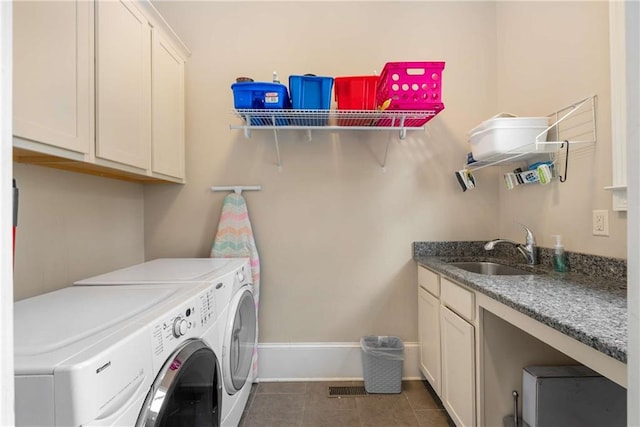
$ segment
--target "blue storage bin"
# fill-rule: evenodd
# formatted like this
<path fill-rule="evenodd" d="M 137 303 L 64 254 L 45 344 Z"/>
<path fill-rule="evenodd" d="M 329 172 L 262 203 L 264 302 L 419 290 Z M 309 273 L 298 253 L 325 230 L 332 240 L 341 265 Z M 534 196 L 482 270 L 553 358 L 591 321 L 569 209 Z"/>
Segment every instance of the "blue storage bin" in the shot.
<path fill-rule="evenodd" d="M 234 108 L 239 109 L 255 109 L 259 110 L 266 109 L 291 109 L 291 103 L 286 86 L 278 83 L 260 82 L 240 82 L 231 85 L 234 96 Z M 250 117 L 250 124 L 258 126 L 274 125 L 270 118 L 262 116 L 263 117 Z M 284 126 L 288 124 L 286 118 L 276 118 L 275 125 Z"/>
<path fill-rule="evenodd" d="M 333 77 L 323 77 L 311 75 L 291 75 L 289 78 L 289 88 L 291 93 L 292 107 L 296 109 L 328 110 L 330 109 L 333 81 Z M 296 119 L 294 124 L 306 126 L 323 126 L 327 124 L 329 113 L 310 113 L 308 117 Z"/>

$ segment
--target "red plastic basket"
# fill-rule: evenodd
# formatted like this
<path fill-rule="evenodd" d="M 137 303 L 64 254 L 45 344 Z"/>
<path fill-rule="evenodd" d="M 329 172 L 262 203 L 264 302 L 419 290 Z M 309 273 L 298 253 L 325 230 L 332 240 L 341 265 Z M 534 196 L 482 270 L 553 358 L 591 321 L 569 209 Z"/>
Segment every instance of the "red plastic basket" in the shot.
<path fill-rule="evenodd" d="M 378 76 L 352 76 L 350 77 L 335 77 L 335 97 L 337 104 L 337 109 L 342 110 L 376 110 L 376 90 L 378 82 Z"/>
<path fill-rule="evenodd" d="M 445 108 L 442 102 L 442 72 L 446 62 L 390 62 L 385 64 L 378 82 L 376 104 L 380 107 L 386 100 L 391 100 L 388 110 L 441 110 Z"/>
<path fill-rule="evenodd" d="M 335 97 L 338 110 L 376 110 L 376 90 L 378 82 L 378 76 L 352 76 L 348 77 L 334 77 Z M 363 120 L 338 118 L 338 124 L 342 126 L 360 126 L 367 125 L 369 121 Z"/>

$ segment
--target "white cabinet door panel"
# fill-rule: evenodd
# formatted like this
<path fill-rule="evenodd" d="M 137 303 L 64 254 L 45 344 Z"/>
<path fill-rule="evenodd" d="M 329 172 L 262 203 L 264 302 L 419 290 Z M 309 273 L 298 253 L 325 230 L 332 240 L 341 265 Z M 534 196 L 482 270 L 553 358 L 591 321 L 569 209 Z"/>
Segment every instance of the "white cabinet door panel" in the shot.
<path fill-rule="evenodd" d="M 93 3 L 86 1 L 69 1 L 41 2 L 19 1 L 13 3 L 14 52 L 13 93 L 14 136 L 85 154 L 89 153 L 93 138 L 94 109 L 93 82 Z"/>
<path fill-rule="evenodd" d="M 154 31 L 153 36 L 153 62 L 152 75 L 153 85 L 152 98 L 153 102 L 152 117 L 153 127 L 152 142 L 152 171 L 177 178 L 184 178 L 184 61 L 171 46 L 159 33 Z"/>
<path fill-rule="evenodd" d="M 475 366 L 474 327 L 446 307 L 441 306 L 440 310 L 442 357 L 442 401 L 449 414 L 458 427 L 472 427 L 476 425 L 475 420 Z"/>
<path fill-rule="evenodd" d="M 439 300 L 424 289 L 420 287 L 418 288 L 419 298 L 419 325 L 418 325 L 420 349 L 420 369 L 439 397 L 441 394 L 441 378 L 440 355 L 441 350 L 440 341 L 440 318 L 439 309 L 440 305 Z"/>
<path fill-rule="evenodd" d="M 132 3 L 120 1 L 96 2 L 97 11 L 97 98 L 96 157 L 148 170 L 150 165 L 151 121 L 151 29 L 147 20 Z"/>

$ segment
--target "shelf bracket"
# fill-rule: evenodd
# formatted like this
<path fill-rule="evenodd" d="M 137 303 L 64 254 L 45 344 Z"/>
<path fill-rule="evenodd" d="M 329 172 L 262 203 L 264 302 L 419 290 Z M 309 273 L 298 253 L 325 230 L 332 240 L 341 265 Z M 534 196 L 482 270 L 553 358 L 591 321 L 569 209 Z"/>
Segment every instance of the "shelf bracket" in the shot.
<path fill-rule="evenodd" d="M 282 169 L 281 160 L 280 154 L 278 137 L 278 133 L 277 129 L 273 129 L 274 136 L 275 150 L 276 148 L 277 163 L 278 169 L 280 170 Z"/>
<path fill-rule="evenodd" d="M 246 124 L 244 127 L 244 135 L 246 139 L 250 139 L 251 137 L 251 129 L 249 126 L 249 125 L 251 122 L 251 116 L 252 115 L 248 114 L 246 116 Z"/>
<path fill-rule="evenodd" d="M 388 151 L 391 139 L 392 139 L 392 132 L 389 132 L 388 135 L 386 144 L 384 154 L 383 160 L 381 165 L 383 172 L 386 171 L 386 162 L 388 154 Z"/>
<path fill-rule="evenodd" d="M 406 138 L 407 129 L 404 127 L 405 117 L 407 117 L 403 114 L 401 117 L 400 122 L 400 126 L 399 137 L 402 141 L 403 140 Z"/>

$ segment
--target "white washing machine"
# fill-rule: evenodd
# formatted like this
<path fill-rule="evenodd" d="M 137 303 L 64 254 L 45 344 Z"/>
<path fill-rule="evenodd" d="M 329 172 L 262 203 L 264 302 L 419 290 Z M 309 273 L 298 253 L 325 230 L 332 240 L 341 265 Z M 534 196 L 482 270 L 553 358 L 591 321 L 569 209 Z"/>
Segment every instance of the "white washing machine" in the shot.
<path fill-rule="evenodd" d="M 15 389 L 16 426 L 101 426 L 218 425 L 221 419 L 222 387 L 219 359 L 206 341 L 219 341 L 214 321 L 216 314 L 212 301 L 215 289 L 208 284 L 189 287 L 166 284 L 155 286 L 74 286 L 17 302 L 14 307 L 15 337 Z"/>
<path fill-rule="evenodd" d="M 257 313 L 253 296 L 253 287 L 250 282 L 251 274 L 249 258 L 165 258 L 147 262 L 75 282 L 76 285 L 160 285 L 164 283 L 197 284 L 207 282 L 216 289 L 215 304 L 218 315 L 216 326 L 220 339 L 218 346 L 213 348 L 222 358 L 222 376 L 224 384 L 222 398 L 221 425 L 227 427 L 234 427 L 238 425 L 247 402 L 254 379 L 252 375 L 252 366 L 253 354 L 257 344 Z"/>

